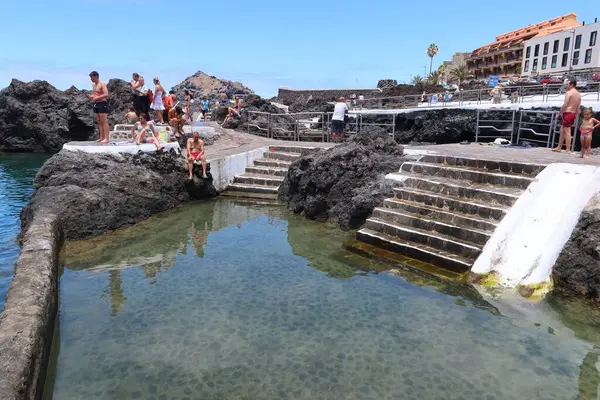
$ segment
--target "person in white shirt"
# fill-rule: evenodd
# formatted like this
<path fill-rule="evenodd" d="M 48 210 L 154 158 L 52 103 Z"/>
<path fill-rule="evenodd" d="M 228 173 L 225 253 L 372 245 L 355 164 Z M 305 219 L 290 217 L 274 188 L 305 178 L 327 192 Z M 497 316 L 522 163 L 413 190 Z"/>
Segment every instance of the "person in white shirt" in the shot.
<path fill-rule="evenodd" d="M 335 141 L 339 138 L 340 140 L 344 140 L 345 117 L 348 112 L 348 108 L 345 102 L 345 97 L 340 97 L 338 101 L 335 105 L 334 112 L 332 118 L 331 124 L 332 140 Z"/>

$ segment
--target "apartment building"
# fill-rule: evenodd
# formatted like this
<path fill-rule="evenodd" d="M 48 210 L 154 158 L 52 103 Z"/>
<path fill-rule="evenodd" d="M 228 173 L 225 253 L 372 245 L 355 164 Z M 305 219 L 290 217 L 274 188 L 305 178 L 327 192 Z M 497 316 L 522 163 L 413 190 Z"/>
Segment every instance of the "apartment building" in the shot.
<path fill-rule="evenodd" d="M 531 39 L 525 42 L 525 53 L 522 63 L 522 76 L 553 75 L 560 75 L 570 72 L 588 72 L 600 70 L 600 41 L 598 37 L 600 33 L 600 22 L 592 23 L 544 36 Z"/>
<path fill-rule="evenodd" d="M 560 17 L 522 28 L 497 36 L 495 41 L 487 45 L 481 47 L 473 51 L 467 61 L 467 66 L 476 78 L 485 78 L 490 75 L 511 76 L 520 75 L 524 65 L 524 47 L 526 41 L 581 26 L 577 19 L 577 15 L 573 13 L 569 13 Z"/>

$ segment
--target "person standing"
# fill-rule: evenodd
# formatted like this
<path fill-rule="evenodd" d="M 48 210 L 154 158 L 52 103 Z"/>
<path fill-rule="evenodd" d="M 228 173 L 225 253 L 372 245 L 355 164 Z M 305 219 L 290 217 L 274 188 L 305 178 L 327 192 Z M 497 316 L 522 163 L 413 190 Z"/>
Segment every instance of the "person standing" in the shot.
<path fill-rule="evenodd" d="M 188 119 L 191 124 L 192 120 L 192 109 L 193 97 L 192 93 L 188 90 L 185 90 L 186 103 L 185 108 L 185 112 L 188 117 Z"/>
<path fill-rule="evenodd" d="M 139 117 L 140 110 L 138 110 L 139 106 L 138 105 L 137 92 L 137 88 L 139 84 L 139 74 L 135 71 L 132 75 L 132 79 L 130 82 L 131 89 L 132 95 L 132 103 L 136 111 L 136 113 Z"/>
<path fill-rule="evenodd" d="M 332 138 L 334 142 L 339 138 L 340 140 L 344 140 L 345 117 L 348 112 L 348 107 L 345 102 L 345 97 L 340 97 L 335 105 L 334 110 L 332 117 L 331 126 Z"/>
<path fill-rule="evenodd" d="M 109 142 L 108 108 L 107 100 L 109 96 L 109 92 L 105 83 L 99 80 L 99 73 L 96 71 L 92 71 L 89 75 L 92 82 L 92 94 L 87 94 L 87 96 L 93 103 L 93 109 L 98 125 L 100 138 L 96 141 L 100 143 L 105 144 Z"/>
<path fill-rule="evenodd" d="M 136 89 L 137 97 L 139 105 L 139 112 L 138 117 L 142 113 L 148 115 L 150 107 L 150 104 L 148 96 L 148 89 L 145 83 L 144 77 L 140 76 L 138 80 L 138 84 Z"/>
<path fill-rule="evenodd" d="M 154 111 L 156 121 L 161 124 L 164 122 L 163 115 L 165 108 L 163 104 L 163 99 L 164 89 L 160 82 L 159 77 L 154 77 L 153 81 L 155 85 L 153 100 L 151 107 Z"/>
<path fill-rule="evenodd" d="M 583 116 L 583 121 L 580 127 L 581 148 L 581 152 L 579 158 L 589 158 L 591 154 L 592 137 L 594 130 L 600 127 L 600 121 L 596 120 L 593 116 L 593 109 L 589 107 L 584 109 L 582 114 Z"/>
<path fill-rule="evenodd" d="M 551 150 L 555 152 L 561 152 L 563 143 L 565 143 L 567 152 L 571 154 L 571 142 L 572 138 L 571 133 L 571 129 L 575 123 L 576 118 L 581 106 L 581 94 L 576 90 L 577 82 L 575 78 L 569 78 L 569 81 L 567 85 L 567 90 L 564 103 L 559 113 L 557 114 L 556 119 L 562 118 L 562 125 L 560 131 L 558 146 Z"/>
<path fill-rule="evenodd" d="M 206 118 L 207 114 L 209 111 L 209 102 L 207 98 L 207 96 L 203 96 L 202 100 L 201 101 L 201 110 L 203 118 L 203 121 L 206 122 Z"/>
<path fill-rule="evenodd" d="M 165 95 L 164 98 L 163 104 L 165 109 L 163 112 L 163 121 L 169 121 L 169 110 L 173 107 L 174 103 L 173 95 L 172 97 L 170 93 L 169 95 Z M 173 91 L 170 92 L 173 93 Z"/>

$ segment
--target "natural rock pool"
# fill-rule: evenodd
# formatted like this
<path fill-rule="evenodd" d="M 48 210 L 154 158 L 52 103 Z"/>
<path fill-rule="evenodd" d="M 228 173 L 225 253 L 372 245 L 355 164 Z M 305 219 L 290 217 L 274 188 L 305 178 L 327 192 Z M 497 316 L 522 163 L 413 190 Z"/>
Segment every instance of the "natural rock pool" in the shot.
<path fill-rule="evenodd" d="M 593 310 L 570 300 L 552 298 L 515 309 L 514 304 L 486 300 L 469 285 L 406 271 L 384 271 L 391 267 L 346 251 L 342 245 L 354 235 L 287 213 L 283 207 L 253 206 L 227 199 L 188 204 L 139 224 L 91 240 L 68 243 L 62 255 L 64 269 L 60 283 L 60 311 L 44 398 L 62 399 L 525 399 L 553 399 L 596 398 L 600 377 L 597 370 L 600 317 Z"/>

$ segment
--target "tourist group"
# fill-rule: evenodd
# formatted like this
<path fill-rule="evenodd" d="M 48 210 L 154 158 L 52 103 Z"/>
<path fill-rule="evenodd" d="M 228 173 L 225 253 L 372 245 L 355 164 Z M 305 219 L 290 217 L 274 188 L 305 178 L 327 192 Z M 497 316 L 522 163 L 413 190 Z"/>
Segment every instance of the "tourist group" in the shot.
<path fill-rule="evenodd" d="M 175 138 L 166 137 L 163 141 L 175 140 L 183 134 L 183 125 L 191 123 L 193 94 L 185 90 L 186 99 L 185 112 L 176 102 L 176 96 L 174 92 L 166 93 L 158 77 L 153 78 L 154 90 L 148 89 L 144 82 L 144 78 L 137 73 L 133 73 L 130 83 L 132 98 L 132 102 L 125 116 L 125 121 L 129 124 L 133 124 L 132 133 L 136 138 L 136 144 L 149 143 L 154 144 L 159 152 L 165 148 L 161 144 L 159 132 L 160 126 L 166 126 L 165 132 L 170 132 L 169 127 L 173 129 Z M 92 82 L 92 93 L 87 95 L 93 103 L 93 109 L 98 123 L 100 136 L 96 141 L 102 144 L 109 144 L 108 104 L 107 100 L 109 95 L 107 85 L 100 80 L 98 71 L 92 71 L 89 75 Z M 201 140 L 198 132 L 194 132 L 192 137 L 188 139 L 186 146 L 188 163 L 189 178 L 192 179 L 194 162 L 200 161 L 202 165 L 202 176 L 206 179 L 206 160 L 203 141 Z M 202 116 L 205 122 L 210 105 L 205 95 L 200 102 Z M 154 114 L 154 121 L 148 118 L 151 109 Z"/>

